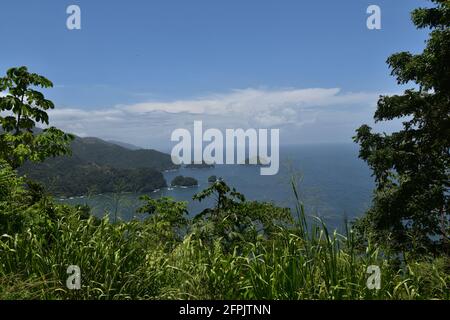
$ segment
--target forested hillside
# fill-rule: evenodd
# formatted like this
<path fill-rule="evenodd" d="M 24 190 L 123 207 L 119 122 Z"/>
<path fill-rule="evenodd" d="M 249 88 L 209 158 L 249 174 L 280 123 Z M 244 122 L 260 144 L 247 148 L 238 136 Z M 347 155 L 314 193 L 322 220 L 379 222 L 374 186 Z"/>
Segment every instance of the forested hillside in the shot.
<path fill-rule="evenodd" d="M 125 192 L 149 192 L 167 185 L 161 172 L 162 170 L 173 169 L 177 167 L 173 164 L 169 155 L 153 150 L 142 149 L 138 150 L 131 150 L 118 145 L 95 138 L 83 138 L 77 137 L 71 142 L 72 154 L 47 159 L 41 163 L 27 162 L 24 166 L 19 168 L 19 173 L 44 185 L 47 191 L 58 196 L 78 196 L 90 193 Z"/>

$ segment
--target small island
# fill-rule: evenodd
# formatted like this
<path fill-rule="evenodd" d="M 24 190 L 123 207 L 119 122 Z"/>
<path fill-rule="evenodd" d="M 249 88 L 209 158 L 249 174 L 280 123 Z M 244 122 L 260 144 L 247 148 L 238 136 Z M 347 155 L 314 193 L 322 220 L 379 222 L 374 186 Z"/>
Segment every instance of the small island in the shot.
<path fill-rule="evenodd" d="M 190 177 L 178 176 L 174 178 L 171 183 L 171 186 L 178 187 L 187 187 L 198 186 L 198 181 L 194 178 Z"/>

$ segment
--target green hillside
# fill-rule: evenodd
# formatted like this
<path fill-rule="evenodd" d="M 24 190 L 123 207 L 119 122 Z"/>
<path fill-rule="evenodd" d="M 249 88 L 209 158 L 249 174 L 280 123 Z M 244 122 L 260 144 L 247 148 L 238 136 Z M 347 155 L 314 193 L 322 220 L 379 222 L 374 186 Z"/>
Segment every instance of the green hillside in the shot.
<path fill-rule="evenodd" d="M 149 149 L 131 150 L 109 142 L 96 138 L 81 138 L 77 137 L 72 143 L 72 154 L 77 156 L 82 160 L 88 162 L 93 162 L 101 165 L 105 165 L 117 168 L 129 169 L 136 168 L 150 168 L 162 171 L 178 167 L 172 163 L 170 155 L 154 150 Z"/>
<path fill-rule="evenodd" d="M 42 163 L 33 163 L 29 162 L 19 169 L 19 173 L 46 186 L 46 190 L 57 196 L 76 196 L 91 193 L 124 192 L 149 192 L 167 185 L 161 172 L 162 170 L 173 169 L 177 167 L 172 163 L 170 155 L 154 150 L 130 150 L 115 144 L 107 142 L 97 138 L 84 138 L 76 137 L 71 146 L 73 155 L 61 156 L 47 159 Z"/>

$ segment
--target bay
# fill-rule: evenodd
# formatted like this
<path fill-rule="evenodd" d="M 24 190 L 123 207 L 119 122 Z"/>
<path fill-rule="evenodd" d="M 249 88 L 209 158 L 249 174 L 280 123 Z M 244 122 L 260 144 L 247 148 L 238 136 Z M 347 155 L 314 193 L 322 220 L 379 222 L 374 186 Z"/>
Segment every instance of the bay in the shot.
<path fill-rule="evenodd" d="M 244 194 L 248 200 L 268 201 L 284 207 L 295 208 L 295 199 L 291 184 L 293 177 L 296 182 L 301 198 L 304 203 L 308 215 L 321 217 L 331 227 L 336 228 L 343 224 L 344 219 L 352 220 L 357 217 L 361 216 L 370 205 L 374 182 L 369 169 L 365 163 L 358 158 L 358 146 L 351 144 L 319 144 L 315 145 L 284 146 L 280 148 L 280 169 L 278 174 L 273 176 L 261 176 L 259 167 L 255 166 L 233 165 L 217 165 L 212 168 L 182 168 L 178 170 L 164 173 L 168 185 L 176 175 L 195 177 L 199 182 L 198 187 L 180 188 L 165 188 L 154 192 L 148 195 L 155 198 L 163 196 L 171 197 L 179 201 L 187 201 L 190 216 L 194 216 L 206 208 L 214 204 L 212 199 L 201 203 L 191 200 L 194 194 L 208 187 L 208 177 L 215 175 L 224 179 L 227 184 Z M 136 209 L 141 205 L 138 194 L 122 193 L 124 194 L 105 194 L 86 197 L 81 197 L 62 200 L 63 202 L 73 204 L 86 204 L 91 206 L 93 213 L 99 217 L 109 214 L 112 220 L 142 219 L 146 217 L 136 213 Z"/>

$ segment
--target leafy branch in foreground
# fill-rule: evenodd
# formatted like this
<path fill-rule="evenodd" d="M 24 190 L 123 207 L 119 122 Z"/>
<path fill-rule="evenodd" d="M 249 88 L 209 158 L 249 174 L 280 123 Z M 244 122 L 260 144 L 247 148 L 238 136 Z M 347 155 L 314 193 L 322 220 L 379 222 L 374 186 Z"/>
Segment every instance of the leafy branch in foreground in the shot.
<path fill-rule="evenodd" d="M 213 208 L 207 208 L 193 218 L 193 233 L 198 237 L 207 243 L 212 244 L 214 240 L 219 238 L 223 246 L 228 250 L 232 250 L 246 242 L 255 242 L 261 237 L 269 238 L 278 230 L 278 226 L 285 225 L 292 223 L 292 217 L 288 208 L 280 208 L 270 203 L 250 201 L 246 201 L 245 196 L 234 189 L 229 187 L 223 180 L 217 180 L 204 190 L 194 195 L 193 200 L 201 201 L 210 198 L 215 199 L 215 204 Z"/>
<path fill-rule="evenodd" d="M 17 68 L 12 68 L 7 71 L 6 76 L 0 79 L 0 92 L 6 91 L 6 97 L 0 97 L 0 121 L 1 125 L 0 136 L 0 159 L 6 160 L 13 168 L 17 168 L 27 160 L 36 161 L 42 161 L 47 158 L 70 153 L 70 143 L 73 139 L 73 136 L 53 127 L 45 129 L 41 133 L 37 134 L 34 130 L 37 123 L 48 125 L 49 123 L 48 115 L 46 111 L 54 108 L 54 104 L 49 100 L 45 98 L 44 94 L 34 89 L 35 87 L 48 88 L 53 86 L 52 82 L 44 77 L 34 73 L 29 73 L 26 67 L 21 67 Z"/>

